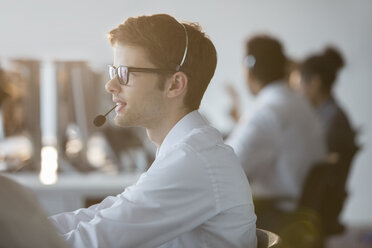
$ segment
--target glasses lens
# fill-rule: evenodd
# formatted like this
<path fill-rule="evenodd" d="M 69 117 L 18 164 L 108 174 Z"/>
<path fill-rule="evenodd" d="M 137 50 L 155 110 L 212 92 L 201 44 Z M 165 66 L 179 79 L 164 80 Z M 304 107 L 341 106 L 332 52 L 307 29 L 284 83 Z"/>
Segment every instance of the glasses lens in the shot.
<path fill-rule="evenodd" d="M 124 66 L 120 66 L 118 69 L 118 76 L 120 83 L 124 85 L 127 84 L 127 79 L 128 79 L 127 75 L 128 73 L 128 69 L 125 67 Z"/>
<path fill-rule="evenodd" d="M 112 66 L 108 66 L 108 68 L 109 76 L 111 80 L 115 77 L 116 71 L 116 69 Z"/>

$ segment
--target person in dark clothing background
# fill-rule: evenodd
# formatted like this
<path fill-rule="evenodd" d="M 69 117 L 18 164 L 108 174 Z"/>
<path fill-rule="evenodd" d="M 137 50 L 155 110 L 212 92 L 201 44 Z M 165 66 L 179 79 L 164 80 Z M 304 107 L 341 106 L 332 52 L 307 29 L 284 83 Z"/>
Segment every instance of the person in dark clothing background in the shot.
<path fill-rule="evenodd" d="M 359 148 L 356 142 L 356 132 L 349 120 L 347 115 L 335 97 L 333 91 L 338 73 L 345 64 L 344 60 L 340 52 L 335 47 L 326 47 L 323 52 L 309 56 L 299 65 L 298 70 L 300 77 L 299 89 L 315 108 L 321 121 L 325 137 L 328 153 L 326 161 L 318 164 L 310 173 L 306 181 L 302 197 L 300 200 L 300 206 L 310 207 L 316 211 L 321 221 L 322 238 L 332 235 L 341 233 L 344 229 L 343 225 L 339 221 L 339 217 L 345 202 L 347 196 L 346 183 L 353 159 Z"/>
<path fill-rule="evenodd" d="M 301 64 L 299 69 L 301 77 L 300 87 L 305 95 L 310 101 L 317 111 L 323 126 L 329 154 L 328 158 L 332 161 L 336 162 L 340 160 L 350 160 L 354 153 L 357 146 L 355 140 L 356 133 L 350 122 L 348 117 L 343 109 L 335 98 L 333 92 L 334 87 L 338 72 L 343 67 L 345 63 L 339 51 L 332 47 L 327 47 L 323 53 L 312 55 L 305 59 Z"/>

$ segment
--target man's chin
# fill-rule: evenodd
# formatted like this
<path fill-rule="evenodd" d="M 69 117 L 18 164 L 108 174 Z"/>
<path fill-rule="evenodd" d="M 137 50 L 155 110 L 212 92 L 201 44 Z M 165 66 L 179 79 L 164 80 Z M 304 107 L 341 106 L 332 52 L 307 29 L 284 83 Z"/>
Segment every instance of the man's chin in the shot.
<path fill-rule="evenodd" d="M 116 116 L 114 120 L 115 121 L 115 125 L 122 127 L 133 127 L 137 126 L 136 124 L 130 121 L 126 118 L 122 118 L 122 116 L 120 119 L 120 116 Z"/>
<path fill-rule="evenodd" d="M 122 127 L 127 127 L 129 126 L 126 120 L 122 118 L 119 117 L 121 116 L 116 116 L 114 120 L 116 125 Z"/>

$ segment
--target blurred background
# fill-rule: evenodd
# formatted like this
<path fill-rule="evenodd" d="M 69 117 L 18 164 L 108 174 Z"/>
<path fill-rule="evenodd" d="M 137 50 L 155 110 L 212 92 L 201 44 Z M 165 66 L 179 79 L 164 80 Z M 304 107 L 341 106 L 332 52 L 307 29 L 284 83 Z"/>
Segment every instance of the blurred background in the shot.
<path fill-rule="evenodd" d="M 123 186 L 120 176 L 125 175 L 127 185 L 134 181 L 137 174 L 145 170 L 154 158 L 155 147 L 150 143 L 142 129 L 117 129 L 110 120 L 101 128 L 94 127 L 91 122 L 97 114 L 104 113 L 112 107 L 111 96 L 105 93 L 104 85 L 107 80 L 106 65 L 112 63 L 112 49 L 106 38 L 106 33 L 131 16 L 159 13 L 168 13 L 180 20 L 199 22 L 214 43 L 218 53 L 218 63 L 216 72 L 202 102 L 201 111 L 222 133 L 230 133 L 233 123 L 229 116 L 231 102 L 226 90 L 226 84 L 233 84 L 240 94 L 242 109 L 249 108 L 253 98 L 246 87 L 242 62 L 246 38 L 258 33 L 269 33 L 282 41 L 288 56 L 295 60 L 300 60 L 311 53 L 321 51 L 328 43 L 337 46 L 345 57 L 346 65 L 339 75 L 335 94 L 348 114 L 354 127 L 359 130 L 358 141 L 363 147 L 355 157 L 347 182 L 349 195 L 341 216 L 342 222 L 349 226 L 372 226 L 372 177 L 372 142 L 372 28 L 372 2 L 368 0 L 320 0 L 306 1 L 284 0 L 280 1 L 236 0 L 173 1 L 169 0 L 148 1 L 142 0 L 102 1 L 94 0 L 66 1 L 42 0 L 0 0 L 0 66 L 4 92 L 8 96 L 1 106 L 0 131 L 0 171 L 8 173 L 19 181 L 35 189 L 50 214 L 93 202 L 106 194 L 120 192 Z M 65 198 L 55 197 L 52 201 L 48 194 L 55 195 L 56 191 L 65 192 L 66 187 L 75 191 L 76 195 L 66 194 L 70 202 L 79 198 L 76 203 L 68 205 Z M 86 173 L 86 185 L 80 186 L 81 178 L 72 176 L 68 179 L 60 175 L 57 182 L 57 166 L 59 171 L 72 175 Z M 99 185 L 98 181 L 104 181 L 100 175 L 109 176 L 112 184 Z M 78 191 L 90 196 L 82 200 Z M 96 185 L 96 195 L 91 192 L 95 190 L 89 183 Z M 39 181 L 52 186 L 41 186 Z M 39 173 L 36 179 L 30 173 Z M 45 165 L 44 173 L 39 172 Z"/>

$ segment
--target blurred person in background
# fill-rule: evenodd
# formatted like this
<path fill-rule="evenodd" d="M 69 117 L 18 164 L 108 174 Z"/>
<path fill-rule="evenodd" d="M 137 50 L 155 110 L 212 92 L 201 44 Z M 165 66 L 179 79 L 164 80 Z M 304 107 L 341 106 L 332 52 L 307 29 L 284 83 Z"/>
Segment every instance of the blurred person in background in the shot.
<path fill-rule="evenodd" d="M 10 179 L 0 174 L 0 240 L 0 247 L 8 247 L 17 248 L 32 247 L 47 248 L 51 247 L 60 248 L 64 248 L 68 247 L 58 235 L 55 228 L 48 220 L 45 212 L 42 208 L 37 200 L 37 197 L 28 189 L 22 186 Z"/>
<path fill-rule="evenodd" d="M 328 152 L 326 161 L 315 167 L 308 179 L 307 191 L 303 193 L 305 196 L 301 201 L 302 205 L 315 210 L 321 221 L 321 232 L 323 237 L 341 233 L 345 228 L 340 222 L 339 217 L 347 197 L 346 184 L 352 161 L 359 147 L 356 143 L 356 132 L 352 126 L 347 115 L 334 96 L 334 88 L 338 73 L 344 65 L 344 60 L 340 52 L 335 48 L 330 46 L 325 48 L 323 52 L 310 55 L 299 64 L 297 71 L 299 80 L 292 83 L 309 101 L 315 109 L 321 121 L 323 130 L 325 134 L 327 148 Z"/>
<path fill-rule="evenodd" d="M 351 125 L 347 115 L 334 96 L 333 91 L 338 72 L 344 65 L 344 60 L 340 52 L 335 47 L 327 47 L 322 53 L 310 55 L 299 65 L 300 79 L 299 89 L 311 103 L 316 110 L 321 121 L 325 133 L 328 150 L 328 159 L 335 162 L 339 160 L 350 160 L 354 154 L 357 147 L 355 140 L 356 133 L 354 129 Z"/>
<path fill-rule="evenodd" d="M 169 15 L 159 14 L 155 15 L 130 18 L 109 33 L 109 38 L 114 50 L 114 65 L 109 66 L 110 81 L 106 85 L 106 90 L 111 94 L 116 105 L 115 123 L 122 127 L 140 126 L 145 128 L 149 137 L 157 147 L 156 158 L 148 170 L 141 176 L 136 184 L 126 189 L 123 193 L 105 198 L 102 202 L 85 209 L 80 209 L 73 212 L 58 214 L 50 218 L 66 241 L 74 247 L 239 247 L 256 247 L 256 219 L 249 185 L 237 158 L 232 149 L 223 143 L 222 135 L 207 123 L 198 111 L 203 95 L 215 71 L 217 60 L 215 47 L 202 31 L 200 25 L 189 23 L 181 23 Z"/>
<path fill-rule="evenodd" d="M 0 109 L 2 105 L 2 104 L 9 95 L 6 91 L 5 88 L 5 75 L 4 71 L 0 68 Z"/>
<path fill-rule="evenodd" d="M 287 60 L 280 42 L 272 37 L 264 35 L 257 35 L 248 40 L 246 44 L 246 56 L 244 61 L 246 66 L 247 83 L 251 93 L 256 97 L 254 104 L 239 120 L 226 142 L 233 147 L 251 184 L 257 218 L 257 227 L 278 231 L 282 224 L 280 219 L 283 213 L 292 211 L 296 208 L 306 176 L 314 162 L 324 159 L 326 150 L 320 122 L 317 117 L 315 112 L 308 102 L 290 89 L 285 79 L 286 75 Z"/>
<path fill-rule="evenodd" d="M 27 132 L 24 129 L 24 111 L 20 103 L 22 97 L 25 93 L 20 89 L 14 85 L 13 74 L 6 70 L 0 69 L 0 171 L 16 171 L 25 167 L 30 164 L 32 153 L 32 144 Z"/>
<path fill-rule="evenodd" d="M 55 228 L 48 220 L 45 212 L 40 205 L 35 195 L 28 189 L 22 186 L 10 179 L 0 174 L 0 247 L 12 247 L 16 248 L 31 247 L 49 248 L 50 247 L 63 248 L 68 247 L 58 235 Z M 12 138 L 5 138 L 5 135 L 0 137 L 0 172 L 5 170 L 14 169 L 11 162 L 19 155 L 17 152 L 22 153 L 23 147 L 17 142 L 12 142 Z M 0 69 L 0 110 L 2 110 L 3 103 L 11 98 L 12 94 L 9 91 L 9 82 L 6 75 L 6 72 Z M 0 119 L 0 128 L 3 128 L 1 118 Z M 2 111 L 0 111 L 0 117 L 2 117 Z"/>
<path fill-rule="evenodd" d="M 2 107 L 7 97 L 8 99 L 9 95 L 6 91 L 5 86 L 5 84 L 6 80 L 4 71 L 0 68 L 0 139 L 4 138 L 5 134 L 4 130 L 3 115 Z"/>

